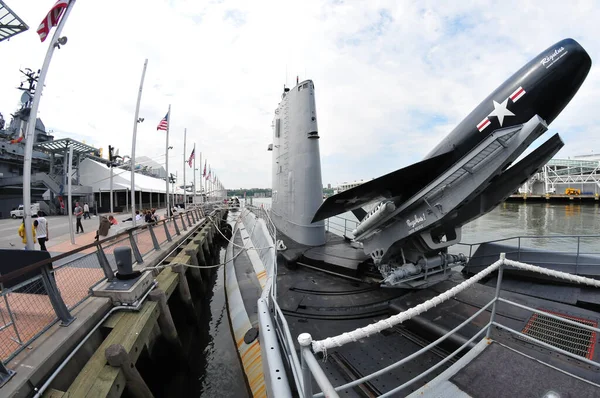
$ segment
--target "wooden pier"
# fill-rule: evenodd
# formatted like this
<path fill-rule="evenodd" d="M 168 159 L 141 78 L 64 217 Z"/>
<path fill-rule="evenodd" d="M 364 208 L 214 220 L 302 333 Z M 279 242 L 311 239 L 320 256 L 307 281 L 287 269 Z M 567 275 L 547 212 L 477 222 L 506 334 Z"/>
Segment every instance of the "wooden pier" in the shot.
<path fill-rule="evenodd" d="M 587 194 L 576 195 L 556 194 L 546 194 L 542 195 L 536 194 L 513 194 L 505 201 L 514 202 L 524 202 L 528 201 L 535 202 L 556 202 L 587 203 L 592 203 L 600 201 L 600 194 L 594 194 L 593 195 Z"/>
<path fill-rule="evenodd" d="M 209 287 L 207 283 L 217 268 L 213 265 L 219 262 L 220 235 L 216 226 L 222 223 L 228 212 L 224 209 L 215 209 L 209 216 L 198 219 L 200 212 L 187 215 L 187 227 L 182 223 L 186 232 L 176 237 L 173 230 L 173 241 L 153 254 L 135 268 L 149 267 L 154 275 L 153 289 L 145 294 L 144 299 L 128 308 L 119 307 L 117 311 L 109 298 L 92 296 L 82 303 L 74 313 L 75 321 L 70 327 L 53 326 L 32 345 L 31 350 L 22 351 L 11 363 L 18 373 L 2 388 L 2 396 L 15 397 L 31 397 L 52 374 L 57 367 L 61 366 L 61 370 L 54 375 L 54 379 L 43 393 L 42 397 L 120 397 L 126 389 L 129 397 L 151 397 L 152 393 L 146 382 L 137 368 L 147 368 L 154 365 L 137 361 L 153 362 L 153 354 L 158 345 L 163 350 L 168 345 L 169 360 L 185 362 L 187 349 L 193 336 L 181 319 L 192 320 L 198 325 L 198 313 L 194 308 L 193 298 L 203 297 Z M 63 361 L 85 337 L 87 339 L 68 362 Z"/>
<path fill-rule="evenodd" d="M 177 266 L 166 266 L 156 277 L 155 297 L 145 301 L 139 312 L 116 312 L 103 323 L 102 327 L 111 331 L 95 350 L 83 368 L 75 378 L 66 391 L 50 390 L 43 397 L 119 397 L 126 388 L 131 396 L 147 397 L 149 390 L 142 379 L 132 380 L 122 366 L 112 366 L 107 355 L 110 347 L 117 345 L 122 346 L 128 356 L 130 369 L 134 367 L 143 349 L 147 349 L 152 356 L 152 348 L 159 335 L 167 333 L 165 339 L 176 345 L 176 329 L 171 317 L 168 306 L 163 306 L 162 313 L 159 297 L 164 294 L 167 303 L 176 290 L 185 306 L 193 306 L 188 283 L 188 276 L 202 284 L 202 276 L 211 274 L 216 268 L 201 269 L 188 267 L 185 265 L 211 266 L 209 259 L 213 258 L 216 230 L 214 224 L 207 219 L 198 230 L 187 237 L 187 244 L 181 246 L 178 254 L 165 258 L 164 263 Z M 218 211 L 213 217 L 220 219 L 223 215 Z M 166 320 L 159 322 L 162 315 Z"/>

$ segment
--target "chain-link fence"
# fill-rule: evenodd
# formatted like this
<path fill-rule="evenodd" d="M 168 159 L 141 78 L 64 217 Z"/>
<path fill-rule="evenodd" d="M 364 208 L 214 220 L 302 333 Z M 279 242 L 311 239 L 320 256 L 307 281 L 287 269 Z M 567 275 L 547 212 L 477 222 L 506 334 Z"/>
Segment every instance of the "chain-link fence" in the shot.
<path fill-rule="evenodd" d="M 6 323 L 0 333 L 0 354 L 3 359 L 8 358 L 14 353 L 27 346 L 31 342 L 58 320 L 53 308 L 41 277 L 39 276 L 8 289 L 3 289 L 0 304 L 0 312 Z"/>
<path fill-rule="evenodd" d="M 18 278 L 23 278 L 24 272 L 16 271 L 0 276 L 0 357 L 4 364 L 9 361 L 58 321 L 67 326 L 73 319 L 70 312 L 91 295 L 92 288 L 113 275 L 117 268 L 114 254 L 115 248 L 126 247 L 131 249 L 133 263 L 142 263 L 144 257 L 153 253 L 158 248 L 163 249 L 169 242 L 167 230 L 171 239 L 188 232 L 190 228 L 190 221 L 194 227 L 202 222 L 199 211 L 191 210 L 175 216 L 178 229 L 172 219 L 166 219 L 151 225 L 143 225 L 123 232 L 117 235 L 41 262 L 35 269 L 37 275 L 17 284 Z M 182 229 L 182 218 L 187 230 Z M 193 211 L 195 216 L 188 214 Z"/>

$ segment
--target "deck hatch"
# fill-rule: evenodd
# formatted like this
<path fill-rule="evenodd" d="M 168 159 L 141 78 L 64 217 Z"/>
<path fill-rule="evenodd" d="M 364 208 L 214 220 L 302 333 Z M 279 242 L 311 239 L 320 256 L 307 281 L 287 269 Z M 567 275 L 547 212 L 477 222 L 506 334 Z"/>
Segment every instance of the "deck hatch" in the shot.
<path fill-rule="evenodd" d="M 590 359 L 592 359 L 597 337 L 596 332 L 572 325 L 562 321 L 551 318 L 542 314 L 535 313 L 530 318 L 522 333 L 559 348 L 577 355 Z M 544 311 L 551 314 L 564 318 L 589 326 L 598 327 L 598 322 L 586 319 L 549 311 Z"/>

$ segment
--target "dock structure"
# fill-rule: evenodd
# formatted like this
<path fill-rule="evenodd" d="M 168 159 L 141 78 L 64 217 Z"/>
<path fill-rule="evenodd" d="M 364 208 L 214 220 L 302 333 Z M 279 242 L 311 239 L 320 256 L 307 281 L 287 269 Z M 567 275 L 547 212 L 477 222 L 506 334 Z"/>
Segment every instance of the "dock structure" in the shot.
<path fill-rule="evenodd" d="M 520 194 L 514 194 L 507 198 L 507 201 L 513 201 L 550 202 L 560 202 L 583 203 L 589 203 L 598 202 L 600 199 L 600 194 L 581 194 L 577 195 L 555 194 L 535 194 L 524 193 Z"/>
<path fill-rule="evenodd" d="M 114 238 L 120 242 L 132 241 L 142 258 L 133 269 L 150 276 L 148 286 L 133 303 L 115 302 L 115 297 L 123 301 L 123 291 L 116 296 L 102 297 L 96 294 L 102 283 L 95 283 L 93 296 L 88 296 L 76 306 L 67 305 L 67 311 L 73 320 L 69 326 L 62 327 L 56 322 L 27 343 L 29 349 L 24 349 L 5 362 L 5 370 L 12 373 L 0 388 L 0 395 L 11 397 L 41 396 L 45 397 L 120 396 L 126 388 L 129 395 L 137 397 L 153 396 L 137 368 L 138 361 L 143 352 L 146 359 L 152 356 L 157 344 L 167 344 L 177 360 L 184 355 L 190 342 L 189 335 L 181 334 L 171 312 L 173 301 L 183 305 L 187 320 L 196 316 L 192 296 L 202 295 L 206 288 L 206 282 L 218 266 L 217 234 L 218 221 L 226 217 L 226 209 L 216 207 L 212 209 L 195 209 L 163 221 L 162 225 L 135 228 L 129 239 Z M 150 230 L 147 241 L 134 232 Z M 70 296 L 63 285 L 59 297 Z M 12 330 L 6 326 L 0 333 Z M 19 332 L 18 321 L 13 329 Z M 112 256 L 108 262 L 115 265 Z M 12 292 L 13 297 L 23 293 Z M 203 210 L 211 212 L 207 217 Z M 8 353 L 2 352 L 4 360 Z M 135 248 L 132 256 L 137 257 Z M 10 336 L 0 336 L 4 340 Z"/>

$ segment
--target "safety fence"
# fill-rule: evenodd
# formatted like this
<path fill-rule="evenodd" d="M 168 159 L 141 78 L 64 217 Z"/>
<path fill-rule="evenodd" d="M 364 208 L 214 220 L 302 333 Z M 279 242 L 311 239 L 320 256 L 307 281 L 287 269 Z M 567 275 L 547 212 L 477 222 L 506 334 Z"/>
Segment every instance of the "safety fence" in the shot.
<path fill-rule="evenodd" d="M 587 272 L 595 270 L 600 263 L 598 259 L 600 254 L 600 235 L 532 235 L 528 236 L 517 236 L 475 243 L 461 242 L 449 248 L 449 252 L 455 254 L 464 253 L 470 264 L 476 264 L 488 263 L 498 255 L 498 250 L 477 252 L 481 246 L 493 244 L 501 247 L 501 251 L 509 258 L 516 261 L 521 261 L 536 265 L 541 265 L 565 272 L 575 274 L 592 275 Z M 552 256 L 542 256 L 539 252 L 547 252 L 552 251 Z"/>
<path fill-rule="evenodd" d="M 333 216 L 325 220 L 325 229 L 330 232 L 339 236 L 353 238 L 354 236 L 353 231 L 355 230 L 359 223 L 358 221 L 349 219 L 339 216 Z"/>
<path fill-rule="evenodd" d="M 593 361 L 589 352 L 584 350 L 576 351 L 572 348 L 572 340 L 569 333 L 563 333 L 565 338 L 557 338 L 561 327 L 575 329 L 582 334 L 588 334 L 594 338 L 600 330 L 595 323 L 584 322 L 577 318 L 547 312 L 505 299 L 500 296 L 503 270 L 508 267 L 536 273 L 570 282 L 600 288 L 600 280 L 575 275 L 506 259 L 503 252 L 500 259 L 472 277 L 451 289 L 406 311 L 362 328 L 318 341 L 313 341 L 309 333 L 304 333 L 298 336 L 298 341 L 301 347 L 301 366 L 292 364 L 294 373 L 301 372 L 302 377 L 298 387 L 302 397 L 339 397 L 338 392 L 345 391 L 389 372 L 433 349 L 488 310 L 490 311 L 489 321 L 473 336 L 462 345 L 439 362 L 410 380 L 384 393 L 382 397 L 395 396 L 404 389 L 427 376 L 465 350 L 476 340 L 491 336 L 492 327 L 502 329 L 522 339 L 597 368 L 600 363 Z M 334 387 L 320 365 L 313 352 L 326 354 L 328 350 L 354 342 L 362 341 L 372 335 L 407 321 L 450 299 L 496 271 L 498 275 L 495 296 L 489 302 L 460 324 L 436 340 L 412 354 L 386 367 L 348 383 Z M 496 309 L 499 303 L 511 305 L 530 312 L 537 318 L 542 318 L 548 323 L 553 323 L 559 327 L 544 333 L 533 333 L 527 330 L 517 331 L 496 321 Z M 312 389 L 313 377 L 322 392 L 314 395 Z"/>
<path fill-rule="evenodd" d="M 89 244 L 72 251 L 52 257 L 48 254 L 47 258 L 4 275 L 0 275 L 0 368 L 0 374 L 10 372 L 3 366 L 57 322 L 67 327 L 74 319 L 70 312 L 91 296 L 93 288 L 106 279 L 112 280 L 117 266 L 113 250 L 119 247 L 127 247 L 131 249 L 133 263 L 144 264 L 144 257 L 166 248 L 175 237 L 185 234 L 189 230 L 196 227 L 204 220 L 205 212 L 210 206 L 192 209 L 172 216 L 151 224 L 146 224 L 125 230 L 113 236 Z"/>

